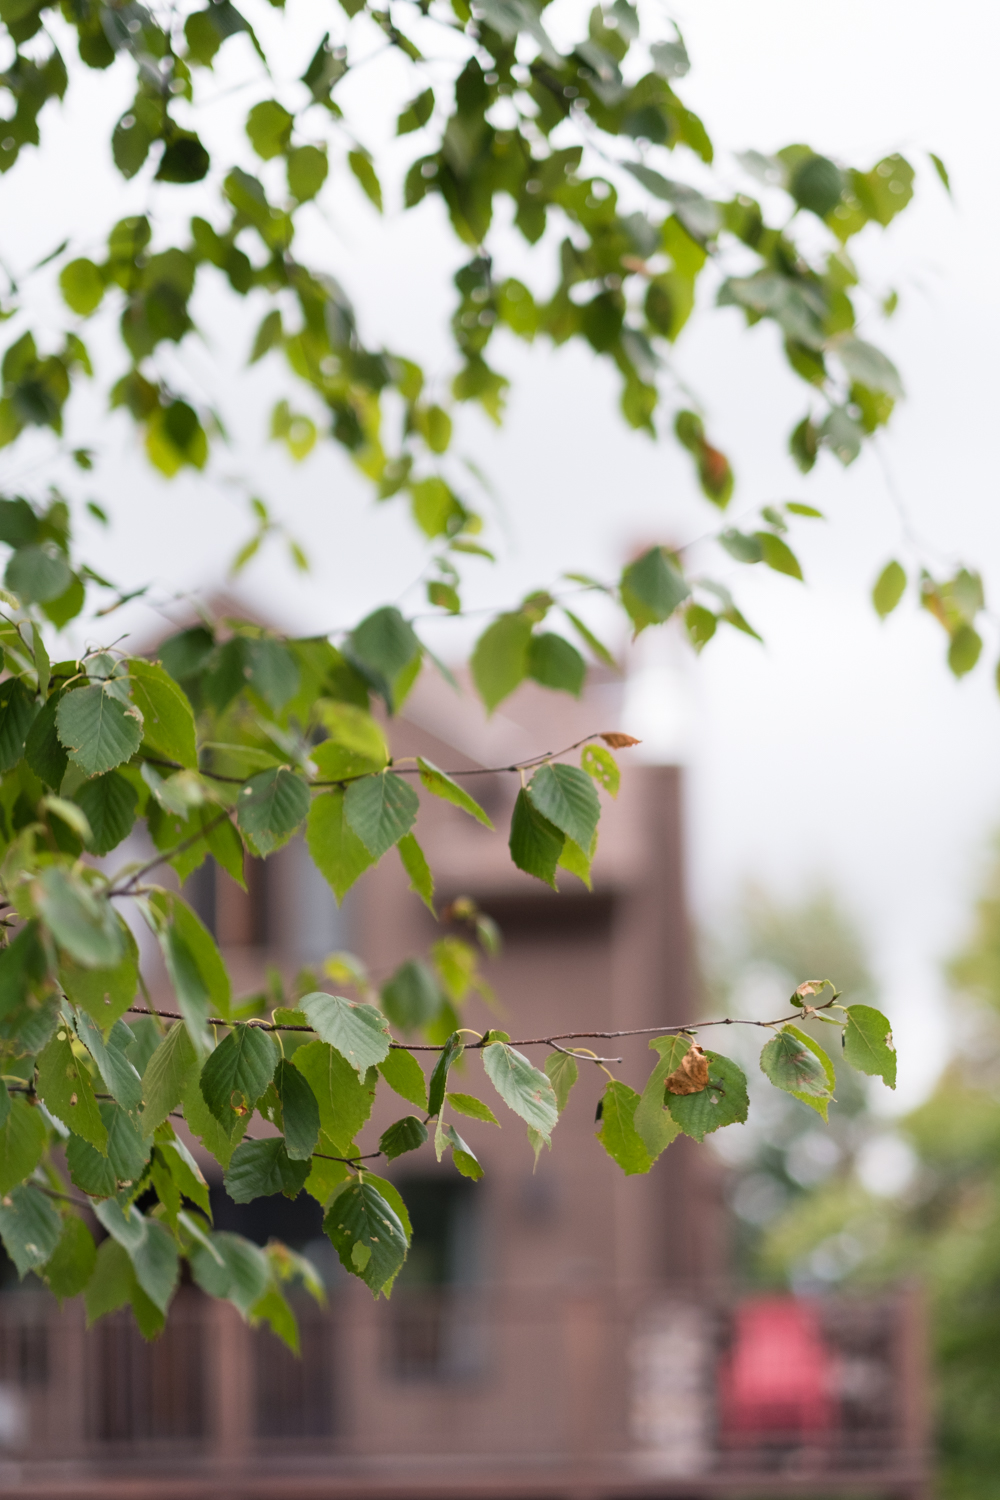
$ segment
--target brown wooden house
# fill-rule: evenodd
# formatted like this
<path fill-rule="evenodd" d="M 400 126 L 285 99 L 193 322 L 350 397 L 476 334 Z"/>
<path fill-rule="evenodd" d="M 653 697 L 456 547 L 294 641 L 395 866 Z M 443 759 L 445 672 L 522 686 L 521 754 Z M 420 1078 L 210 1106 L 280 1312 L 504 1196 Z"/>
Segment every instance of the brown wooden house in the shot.
<path fill-rule="evenodd" d="M 329 1309 L 301 1304 L 303 1358 L 294 1360 L 268 1331 L 251 1332 L 233 1310 L 182 1287 L 161 1341 L 145 1347 L 124 1314 L 84 1332 L 80 1308 L 63 1310 L 36 1284 L 0 1296 L 0 1493 L 5 1497 L 260 1497 L 550 1497 L 804 1495 L 926 1496 L 927 1476 L 919 1315 L 912 1295 L 765 1308 L 736 1304 L 727 1291 L 718 1178 L 708 1151 L 680 1138 L 646 1177 L 625 1178 L 594 1139 L 594 1111 L 604 1078 L 595 1067 L 584 1073 L 537 1169 L 521 1123 L 506 1113 L 502 1128 L 462 1121 L 487 1175 L 473 1185 L 427 1151 L 394 1164 L 416 1228 L 412 1256 L 388 1303 L 343 1273 L 321 1235 L 321 1212 L 309 1198 L 269 1200 L 237 1209 L 216 1186 L 216 1223 L 264 1241 L 273 1234 L 314 1254 L 329 1282 Z M 678 1024 L 698 1014 L 683 883 L 682 775 L 676 767 L 626 764 L 620 799 L 605 809 L 592 894 L 567 875 L 558 897 L 511 866 L 504 831 L 491 834 L 452 806 L 426 798 L 418 828 L 444 902 L 469 894 L 499 922 L 505 944 L 490 972 L 500 1016 L 473 1001 L 463 1019 L 474 1026 L 502 1025 L 514 1037 Z M 192 884 L 192 895 L 226 951 L 242 991 L 257 989 L 269 964 L 288 977 L 336 948 L 358 951 L 378 981 L 440 934 L 392 854 L 338 908 L 300 846 L 293 843 L 253 874 L 248 896 L 209 867 Z M 445 769 L 503 765 L 617 725 L 618 688 L 599 679 L 580 703 L 525 686 L 487 723 L 471 701 L 427 674 L 391 733 L 396 756 L 423 754 Z M 517 777 L 479 776 L 474 791 L 501 831 L 509 819 Z M 642 1038 L 602 1043 L 634 1084 L 645 1077 L 653 1060 Z M 478 1057 L 470 1056 L 460 1088 L 491 1098 Z M 374 1141 L 393 1113 L 367 1127 Z"/>

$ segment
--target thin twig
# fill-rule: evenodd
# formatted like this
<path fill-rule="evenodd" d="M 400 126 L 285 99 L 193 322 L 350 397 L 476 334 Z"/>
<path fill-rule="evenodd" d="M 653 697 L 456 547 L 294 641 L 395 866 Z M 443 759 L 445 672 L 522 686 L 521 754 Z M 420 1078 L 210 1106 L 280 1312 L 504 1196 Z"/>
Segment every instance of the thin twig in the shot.
<path fill-rule="evenodd" d="M 509 1041 L 508 1045 L 515 1047 L 546 1045 L 585 1061 L 622 1063 L 622 1058 L 588 1058 L 557 1045 L 563 1041 L 599 1039 L 614 1039 L 646 1035 L 671 1035 L 694 1032 L 712 1026 L 743 1025 L 769 1029 L 795 1021 L 800 1021 L 830 1008 L 840 999 L 839 995 L 819 1007 L 804 1006 L 788 1015 L 771 1020 L 755 1020 L 740 1018 L 725 1018 L 674 1025 L 664 1024 L 650 1027 L 608 1031 L 585 1031 Z M 315 1028 L 309 1025 L 280 1023 L 252 1017 L 241 1023 L 219 1018 L 209 1018 L 205 1025 L 231 1027 L 237 1024 L 245 1024 L 269 1031 L 308 1032 L 316 1034 Z M 389 1044 L 391 1049 L 412 1052 L 443 1052 L 448 1044 L 427 1044 L 405 1043 L 393 1040 Z M 492 1044 L 484 1037 L 478 1041 L 465 1044 L 465 1050 L 480 1050 Z M 161 1019 L 183 1020 L 181 1013 L 157 1012 Z M 151 1014 L 142 1007 L 131 1006 L 128 1013 Z"/>
<path fill-rule="evenodd" d="M 471 776 L 511 773 L 532 769 L 548 761 L 568 754 L 593 740 L 603 738 L 603 732 L 595 732 L 560 750 L 540 753 L 520 762 L 500 766 L 447 770 L 442 773 L 452 778 Z M 312 780 L 308 785 L 321 789 L 345 786 L 356 780 L 364 779 L 374 773 L 363 772 L 353 776 L 346 776 L 334 779 Z M 247 778 L 232 776 L 201 768 L 198 773 L 208 779 L 230 784 L 242 785 Z M 186 769 L 178 763 L 165 759 L 146 756 L 145 760 L 150 764 L 174 770 Z M 390 762 L 388 767 L 398 775 L 421 775 L 420 766 L 402 766 Z M 135 880 L 161 861 L 158 860 L 136 873 Z M 188 845 L 184 845 L 161 858 L 170 858 Z M 112 890 L 112 895 L 121 893 Z"/>
<path fill-rule="evenodd" d="M 230 809 L 224 809 L 217 817 L 204 824 L 201 829 L 171 849 L 162 853 L 142 866 L 132 874 L 123 886 L 110 889 L 107 893 L 108 898 L 126 896 L 134 894 L 134 888 L 139 881 L 159 865 L 169 861 L 207 837 L 210 832 L 230 817 Z"/>

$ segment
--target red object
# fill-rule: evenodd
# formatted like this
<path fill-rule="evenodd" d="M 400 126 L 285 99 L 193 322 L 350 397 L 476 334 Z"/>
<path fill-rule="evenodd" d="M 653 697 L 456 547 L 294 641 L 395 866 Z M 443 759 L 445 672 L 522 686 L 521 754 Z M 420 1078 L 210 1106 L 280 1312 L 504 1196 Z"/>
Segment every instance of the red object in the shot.
<path fill-rule="evenodd" d="M 837 1410 L 834 1389 L 834 1359 L 823 1340 L 816 1311 L 808 1302 L 790 1298 L 761 1298 L 743 1303 L 735 1312 L 733 1346 L 721 1365 L 719 1375 L 720 1415 L 723 1441 L 775 1438 L 779 1435 L 820 1435 L 836 1426 Z"/>

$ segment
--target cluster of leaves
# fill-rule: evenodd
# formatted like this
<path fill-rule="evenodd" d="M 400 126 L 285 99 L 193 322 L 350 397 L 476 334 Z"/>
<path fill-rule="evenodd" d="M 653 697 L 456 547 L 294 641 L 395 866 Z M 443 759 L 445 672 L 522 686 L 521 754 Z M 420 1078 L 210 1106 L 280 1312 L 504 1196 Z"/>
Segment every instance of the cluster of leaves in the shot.
<path fill-rule="evenodd" d="M 298 461 L 325 435 L 344 447 L 384 501 L 402 495 L 433 554 L 426 595 L 436 609 L 460 614 L 462 555 L 490 556 L 453 464 L 452 431 L 460 404 L 472 401 L 499 420 L 508 380 L 485 357 L 497 324 L 521 339 L 580 340 L 619 369 L 625 419 L 652 434 L 664 399 L 706 499 L 722 512 L 734 494 L 734 471 L 687 397 L 678 401 L 667 361 L 710 265 L 719 303 L 776 324 L 792 369 L 810 385 L 811 406 L 790 440 L 803 471 L 826 449 L 848 464 L 903 392 L 894 366 L 855 330 L 865 299 L 846 242 L 867 224 L 887 225 L 911 197 L 912 168 L 898 157 L 852 172 L 801 146 L 742 164 L 776 194 L 778 229 L 753 197 L 720 198 L 662 175 L 663 154 L 684 148 L 708 182 L 714 148 L 673 87 L 689 68 L 681 36 L 643 51 L 629 0 L 593 10 L 586 39 L 561 53 L 530 0 L 413 4 L 409 29 L 445 28 L 461 55 L 452 85 L 428 87 L 420 47 L 387 12 L 343 0 L 342 36 L 310 47 L 301 77 L 251 108 L 244 129 L 258 166 L 224 160 L 201 139 L 199 74 L 236 46 L 270 78 L 256 30 L 228 0 L 156 14 L 135 0 L 14 0 L 0 8 L 11 55 L 0 84 L 13 106 L 0 129 L 0 172 L 40 141 L 39 115 L 72 81 L 56 42 L 74 40 L 82 67 L 131 69 L 135 96 L 111 134 L 110 153 L 124 178 L 149 179 L 149 211 L 96 227 L 85 256 L 64 245 L 48 259 L 76 325 L 53 339 L 18 326 L 0 366 L 0 448 L 45 428 L 62 443 L 75 381 L 93 372 L 79 329 L 91 317 L 117 317 L 124 360 L 108 399 L 135 421 L 150 461 L 164 476 L 206 468 L 225 429 L 222 411 L 166 378 L 157 355 L 192 336 L 195 289 L 211 282 L 270 303 L 249 350 L 250 363 L 281 353 L 303 397 L 277 402 L 270 433 Z M 213 1232 L 206 1180 L 173 1123 L 179 1119 L 220 1165 L 232 1199 L 311 1193 L 345 1269 L 386 1295 L 407 1253 L 412 1227 L 398 1189 L 366 1168 L 428 1144 L 470 1179 L 483 1172 L 455 1117 L 497 1125 L 491 1105 L 448 1084 L 463 1053 L 480 1052 L 486 1081 L 526 1127 L 535 1155 L 546 1145 L 580 1069 L 576 1054 L 557 1045 L 539 1069 L 500 1030 L 477 1034 L 458 1024 L 498 935 L 470 901 L 452 903 L 453 929 L 374 990 L 357 959 L 337 954 L 291 994 L 237 1000 L 215 939 L 160 869 L 184 881 L 209 857 L 242 884 L 246 857 L 265 858 L 299 834 L 337 899 L 395 847 L 415 894 L 435 911 L 433 875 L 414 831 L 423 793 L 493 826 L 459 779 L 424 759 L 394 764 L 380 719 L 403 705 L 429 653 L 399 607 L 378 607 L 342 636 L 287 640 L 240 620 L 206 621 L 165 640 L 154 659 L 109 650 L 53 661 L 43 632 L 80 616 L 91 588 L 114 586 L 70 557 L 68 503 L 54 492 L 46 508 L 15 496 L 0 501 L 0 540 L 10 548 L 0 622 L 0 913 L 0 1237 L 21 1275 L 37 1272 L 60 1297 L 84 1294 L 91 1320 L 128 1303 L 145 1335 L 160 1330 L 184 1260 L 197 1284 L 295 1344 L 295 1322 L 283 1288 L 296 1277 L 321 1296 L 313 1269 L 286 1249 Z M 334 92 L 372 33 L 407 59 L 421 82 L 396 127 L 421 139 L 403 191 L 408 208 L 438 193 L 472 259 L 459 272 L 453 329 L 460 362 L 444 396 L 411 358 L 366 344 L 348 292 L 294 253 L 297 220 L 342 164 L 379 211 L 383 195 L 374 161 L 350 130 Z M 626 1172 L 645 1171 L 679 1131 L 696 1138 L 746 1115 L 746 1089 L 737 1065 L 681 1035 L 656 1039 L 657 1063 L 641 1094 L 612 1076 L 600 1102 L 600 1142 Z M 603 792 L 616 796 L 624 734 L 592 736 L 576 763 L 547 755 L 524 763 L 508 836 L 514 865 L 554 887 L 560 869 L 589 884 Z M 525 679 L 579 696 L 590 658 L 614 662 L 565 594 L 537 591 L 487 623 L 471 657 L 473 683 L 490 713 Z M 653 545 L 610 582 L 568 574 L 575 592 L 603 591 L 638 632 L 681 615 L 697 649 L 723 624 L 754 633 L 723 585 L 687 575 L 682 554 Z M 563 228 L 555 290 L 544 296 L 497 272 L 488 243 L 497 193 L 513 200 L 517 229 L 535 245 L 551 222 Z M 825 1114 L 833 1076 L 818 1046 L 788 1022 L 765 1047 L 761 1065 L 772 1082 Z M 793 502 L 717 538 L 729 557 L 801 578 L 787 535 L 792 518 L 819 514 Z M 892 1081 L 894 1059 L 885 1018 L 853 1005 L 841 1025 L 847 1061 Z M 152 1012 L 128 913 L 151 931 L 177 1001 L 175 1017 Z M 158 192 L 218 182 L 212 212 L 167 235 L 156 215 Z M 359 1141 L 380 1088 L 414 1107 L 373 1141 Z M 962 590 L 936 585 L 941 617 L 959 640 Z M 277 526 L 257 500 L 255 534 L 236 558 L 237 569 Z M 1 313 L 27 325 L 31 308 L 14 284 Z M 439 1054 L 428 1080 L 411 1050 L 415 1034 Z M 156 854 L 135 861 L 137 824 Z M 620 192 L 645 206 L 618 212 Z M 91 450 L 69 448 L 84 470 Z"/>
<path fill-rule="evenodd" d="M 682 1032 L 653 1039 L 649 1045 L 659 1058 L 641 1094 L 621 1080 L 610 1078 L 598 1108 L 599 1138 L 607 1153 L 629 1174 L 648 1172 L 663 1150 L 682 1132 L 699 1142 L 715 1130 L 746 1120 L 748 1112 L 747 1080 L 740 1066 L 730 1058 L 702 1049 L 690 1033 Z M 896 1060 L 889 1024 L 883 1014 L 866 1005 L 839 1006 L 837 993 L 819 1009 L 809 1001 L 822 993 L 829 981 L 804 981 L 793 994 L 790 1003 L 810 1019 L 818 1019 L 840 1029 L 843 1059 L 861 1073 L 881 1077 L 890 1087 L 895 1088 Z M 792 1022 L 773 1023 L 774 1036 L 762 1047 L 760 1070 L 772 1085 L 826 1117 L 830 1102 L 834 1102 L 835 1070 L 828 1053 L 811 1037 Z"/>
<path fill-rule="evenodd" d="M 986 607 L 983 581 L 979 573 L 962 567 L 949 579 L 936 579 L 925 569 L 919 574 L 918 589 L 920 602 L 938 621 L 948 636 L 947 665 L 958 679 L 972 671 L 980 660 L 984 640 L 976 627 L 977 619 L 985 615 Z M 895 610 L 906 592 L 908 581 L 906 571 L 898 561 L 892 560 L 885 566 L 874 585 L 872 597 L 876 611 L 882 620 Z M 995 671 L 1000 686 L 1000 663 Z"/>
<path fill-rule="evenodd" d="M 358 991 L 352 999 L 303 981 L 291 1004 L 234 1003 L 225 963 L 209 931 L 176 890 L 152 878 L 162 865 L 184 879 L 209 855 L 242 883 L 245 856 L 267 856 L 304 828 L 309 852 L 340 900 L 361 874 L 395 847 L 416 891 L 433 911 L 433 880 L 415 833 L 421 790 L 493 826 L 459 781 L 425 759 L 394 765 L 368 695 L 398 707 L 421 665 L 410 624 L 384 609 L 361 623 L 338 648 L 323 639 L 282 641 L 249 627 L 193 627 L 165 641 L 156 660 L 107 652 L 51 663 L 36 624 L 8 619 L 0 627 L 8 675 L 0 687 L 0 884 L 11 937 L 0 953 L 0 1237 L 21 1275 L 36 1270 L 61 1297 L 83 1292 L 91 1319 L 128 1302 L 147 1336 L 160 1329 L 185 1258 L 197 1283 L 295 1343 L 295 1323 L 281 1285 L 295 1275 L 315 1289 L 314 1272 L 281 1246 L 262 1251 L 235 1235 L 214 1233 L 205 1178 L 171 1121 L 179 1118 L 219 1163 L 233 1201 L 306 1191 L 324 1205 L 324 1226 L 347 1270 L 387 1294 L 407 1252 L 412 1229 L 398 1189 L 365 1169 L 369 1157 L 393 1159 L 429 1141 L 464 1175 L 479 1179 L 483 1169 L 453 1117 L 498 1124 L 490 1105 L 447 1084 L 466 1047 L 457 1009 L 483 981 L 473 945 L 450 932 L 433 944 L 429 961 L 406 961 L 375 995 L 356 959 L 332 955 L 325 975 Z M 657 1039 L 658 1062 L 642 1094 L 611 1077 L 601 1103 L 601 1143 L 626 1172 L 645 1171 L 678 1131 L 697 1138 L 746 1116 L 746 1086 L 736 1065 L 680 1035 Z M 620 775 L 612 751 L 630 737 L 611 732 L 584 746 L 579 766 L 546 758 L 533 768 L 515 802 L 509 841 L 514 864 L 553 885 L 558 866 L 588 881 L 600 812 L 598 787 L 615 796 Z M 525 1122 L 536 1154 L 547 1143 L 579 1070 L 574 1053 L 557 1047 L 539 1070 L 497 1030 L 472 1044 L 499 1099 Z M 825 1113 L 833 1072 L 816 1043 L 786 1024 L 761 1056 L 768 1078 Z M 126 902 L 139 913 L 158 943 L 177 1002 L 179 1018 L 169 1027 L 138 998 L 143 989 L 136 939 L 121 912 Z M 885 1019 L 862 1005 L 846 1011 L 844 1046 L 848 1062 L 893 1081 L 894 1057 Z M 358 1141 L 381 1083 L 418 1109 L 385 1129 L 372 1152 Z M 159 855 L 113 872 L 85 858 L 120 850 L 141 818 Z M 472 928 L 486 952 L 496 951 L 496 929 L 465 900 L 447 914 Z M 389 1023 L 440 1048 L 430 1080 Z M 78 1210 L 85 1207 L 108 1235 L 98 1248 Z M 819 988 L 805 984 L 794 998 L 802 1006 Z M 272 1133 L 251 1134 L 255 1112 Z"/>
<path fill-rule="evenodd" d="M 718 304 L 776 325 L 790 365 L 815 397 L 791 437 L 791 452 L 806 472 L 825 448 L 847 465 L 890 415 L 903 387 L 891 360 L 856 331 L 871 303 L 846 247 L 867 225 L 887 226 L 912 198 L 914 168 L 897 154 L 866 170 L 847 169 L 803 145 L 740 155 L 737 166 L 767 201 L 743 192 L 725 198 L 665 175 L 656 164 L 676 152 L 696 160 L 699 179 L 709 183 L 715 154 L 708 132 L 675 91 L 691 66 L 681 36 L 646 47 L 630 0 L 593 9 L 586 38 L 564 52 L 555 47 L 534 4 L 413 5 L 409 20 L 346 0 L 336 39 L 324 33 L 299 78 L 250 108 L 244 127 L 258 172 L 238 163 L 211 169 L 219 190 L 215 223 L 196 215 L 184 241 L 154 245 L 154 213 L 123 219 L 108 230 L 103 259 L 57 251 L 59 285 L 67 306 L 84 321 L 113 304 L 129 366 L 110 386 L 111 405 L 128 411 L 141 430 L 150 461 L 167 476 L 207 465 L 224 418 L 197 393 L 177 390 L 152 363 L 161 344 L 180 343 L 194 330 L 190 302 L 203 274 L 219 272 L 233 293 L 271 299 L 250 350 L 250 363 L 280 351 L 307 394 L 307 411 L 291 396 L 275 404 L 270 435 L 302 460 L 323 434 L 341 444 L 384 499 L 405 494 L 420 532 L 447 551 L 428 590 L 432 603 L 452 613 L 460 609 L 454 553 L 489 553 L 475 538 L 483 526 L 449 460 L 456 406 L 473 400 L 499 421 L 508 378 L 487 363 L 488 345 L 498 325 L 522 340 L 583 341 L 620 370 L 624 417 L 652 435 L 664 400 L 675 409 L 666 427 L 690 453 L 702 493 L 723 510 L 735 489 L 733 470 L 671 372 L 669 352 L 694 309 L 698 281 L 709 269 Z M 350 296 L 332 276 L 301 263 L 294 251 L 297 219 L 343 164 L 380 212 L 384 197 L 372 156 L 350 131 L 335 92 L 375 35 L 404 58 L 421 85 L 397 119 L 397 134 L 420 141 L 403 189 L 407 209 L 440 194 L 457 235 L 475 254 L 456 276 L 455 342 L 461 361 L 446 396 L 428 397 L 421 365 L 399 354 L 366 346 Z M 61 99 L 74 76 L 53 40 L 47 62 L 33 61 L 42 34 L 73 43 L 85 68 L 133 70 L 136 96 L 113 130 L 110 150 L 119 172 L 177 188 L 206 180 L 213 155 L 197 132 L 173 118 L 195 119 L 203 76 L 234 46 L 267 78 L 267 60 L 252 24 L 229 0 L 160 15 L 138 3 L 64 5 L 57 25 L 53 0 L 20 1 L 4 17 L 14 56 L 0 82 L 17 106 L 0 146 L 0 171 L 40 139 L 39 113 L 48 99 Z M 6 352 L 0 401 L 0 446 L 31 425 L 60 430 L 73 380 L 93 373 L 78 331 L 69 331 L 59 353 L 41 354 L 29 329 Z M 488 244 L 498 194 L 513 200 L 515 227 L 534 246 L 554 223 L 563 227 L 555 289 L 544 297 L 497 270 Z M 729 555 L 800 578 L 801 570 L 779 527 L 720 537 Z M 688 615 L 690 639 L 700 649 L 721 621 L 750 629 L 724 587 L 698 579 L 702 594 Z M 457 58 L 452 86 L 432 85 L 418 40 L 444 27 Z M 10 315 L 28 312 L 13 288 Z M 971 650 L 964 638 L 954 654 L 964 664 Z M 644 206 L 619 211 L 619 194 Z"/>

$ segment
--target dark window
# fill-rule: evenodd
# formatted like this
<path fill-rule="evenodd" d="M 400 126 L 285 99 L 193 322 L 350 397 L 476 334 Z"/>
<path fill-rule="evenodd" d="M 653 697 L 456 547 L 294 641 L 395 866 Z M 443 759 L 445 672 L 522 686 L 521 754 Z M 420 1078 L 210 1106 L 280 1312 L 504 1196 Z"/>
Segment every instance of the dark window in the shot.
<path fill-rule="evenodd" d="M 436 1177 L 402 1179 L 399 1185 L 413 1225 L 413 1238 L 409 1254 L 396 1284 L 391 1304 L 389 1362 L 393 1373 L 400 1378 L 462 1379 L 477 1376 L 485 1366 L 484 1323 L 477 1285 L 481 1275 L 478 1239 L 481 1188 L 467 1180 Z"/>
<path fill-rule="evenodd" d="M 270 1238 L 280 1240 L 294 1250 L 303 1251 L 306 1245 L 322 1236 L 323 1210 L 316 1200 L 303 1191 L 293 1201 L 280 1194 L 256 1199 L 247 1204 L 235 1204 L 221 1184 L 210 1187 L 210 1197 L 215 1230 L 235 1232 L 263 1247 Z"/>
<path fill-rule="evenodd" d="M 413 1225 L 413 1240 L 409 1254 L 399 1277 L 399 1286 L 439 1287 L 470 1284 L 478 1280 L 476 1233 L 476 1185 L 466 1180 L 433 1176 L 425 1178 L 407 1178 L 398 1183 Z"/>

